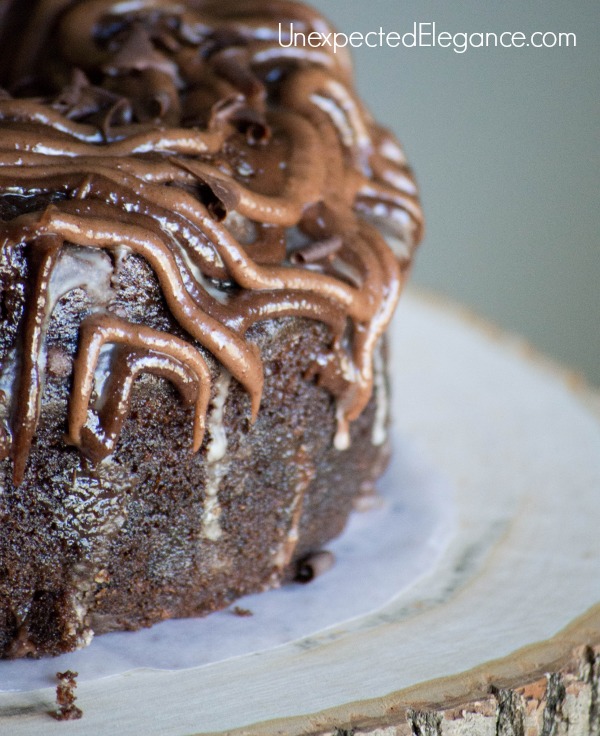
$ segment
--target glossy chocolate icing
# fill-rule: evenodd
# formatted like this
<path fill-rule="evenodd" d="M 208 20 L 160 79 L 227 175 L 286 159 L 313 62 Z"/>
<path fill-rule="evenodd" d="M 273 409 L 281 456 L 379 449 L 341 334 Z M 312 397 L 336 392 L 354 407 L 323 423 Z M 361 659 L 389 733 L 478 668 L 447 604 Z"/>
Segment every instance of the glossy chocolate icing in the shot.
<path fill-rule="evenodd" d="M 17 43 L 5 35 L 1 62 L 5 89 L 0 98 L 0 196 L 28 204 L 0 223 L 3 250 L 26 245 L 31 277 L 20 330 L 19 365 L 12 392 L 5 394 L 13 408 L 0 432 L 0 457 L 13 456 L 15 485 L 22 479 L 38 419 L 46 365 L 44 336 L 54 303 L 50 293 L 53 276 L 67 248 L 110 254 L 114 269 L 124 249 L 145 259 L 155 272 L 169 309 L 189 339 L 123 320 L 111 307 L 110 298 L 93 308 L 81 325 L 68 416 L 67 440 L 96 462 L 114 451 L 135 377 L 145 371 L 172 380 L 184 400 L 194 406 L 192 449 L 201 447 L 211 386 L 206 350 L 249 392 L 252 418 L 259 410 L 263 379 L 260 351 L 245 334 L 255 322 L 292 315 L 320 321 L 331 327 L 331 343 L 311 371 L 336 398 L 339 429 L 335 446 L 345 447 L 348 424 L 359 416 L 373 391 L 373 352 L 391 317 L 423 226 L 414 180 L 396 140 L 374 123 L 354 94 L 347 55 L 318 49 L 279 46 L 279 26 L 328 32 L 325 22 L 316 12 L 294 3 L 265 0 L 211 3 L 198 0 L 39 0 L 24 18 L 16 3 L 5 14 L 8 28 L 20 28 Z M 111 345 L 109 375 L 95 401 L 93 395 L 100 350 Z M 65 288 L 86 286 L 75 278 Z M 380 232 L 398 243 L 394 251 Z"/>

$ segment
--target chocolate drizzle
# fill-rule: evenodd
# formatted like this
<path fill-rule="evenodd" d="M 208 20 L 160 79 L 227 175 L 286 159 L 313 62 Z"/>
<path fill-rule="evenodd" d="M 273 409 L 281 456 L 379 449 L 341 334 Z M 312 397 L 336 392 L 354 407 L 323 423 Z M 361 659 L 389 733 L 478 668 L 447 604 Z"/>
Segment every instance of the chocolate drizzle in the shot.
<path fill-rule="evenodd" d="M 109 252 L 115 260 L 123 246 L 147 261 L 155 273 L 169 310 L 189 339 L 121 319 L 111 312 L 110 302 L 86 317 L 81 324 L 68 417 L 68 440 L 95 462 L 114 452 L 135 378 L 144 371 L 169 379 L 194 410 L 192 450 L 201 447 L 212 379 L 203 349 L 213 355 L 249 393 L 252 419 L 259 410 L 263 379 L 261 356 L 245 334 L 254 322 L 297 315 L 326 323 L 331 329 L 331 343 L 311 371 L 336 398 L 339 428 L 335 446 L 345 447 L 348 424 L 360 415 L 373 389 L 373 352 L 391 317 L 422 230 L 422 217 L 413 177 L 394 138 L 375 125 L 354 94 L 347 56 L 308 48 L 281 47 L 278 42 L 279 25 L 327 32 L 327 25 L 314 11 L 278 0 L 212 3 L 159 0 L 61 0 L 38 0 L 17 47 L 0 59 L 9 93 L 0 96 L 0 196 L 40 197 L 44 205 L 0 223 L 3 249 L 26 243 L 31 275 L 20 333 L 20 366 L 7 433 L 0 427 L 0 453 L 13 455 L 15 484 L 21 482 L 38 420 L 45 370 L 44 334 L 53 308 L 47 286 L 65 247 Z M 109 374 L 97 399 L 92 402 L 99 356 L 109 350 Z M 398 258 L 380 234 L 380 229 L 404 242 Z"/>
<path fill-rule="evenodd" d="M 193 432 L 193 450 L 197 451 L 203 442 L 205 416 L 210 396 L 210 373 L 205 360 L 195 348 L 179 338 L 139 325 L 133 325 L 113 316 L 100 314 L 88 317 L 81 324 L 80 333 L 79 356 L 75 363 L 72 397 L 69 412 L 69 442 L 80 447 L 94 460 L 102 459 L 112 451 L 127 412 L 128 401 L 134 378 L 141 372 L 146 371 L 169 379 L 176 385 L 185 400 L 196 405 Z M 111 372 L 100 400 L 101 407 L 98 414 L 99 427 L 95 428 L 88 421 L 88 407 L 93 388 L 94 373 L 102 347 L 106 342 L 119 346 L 111 362 Z"/>

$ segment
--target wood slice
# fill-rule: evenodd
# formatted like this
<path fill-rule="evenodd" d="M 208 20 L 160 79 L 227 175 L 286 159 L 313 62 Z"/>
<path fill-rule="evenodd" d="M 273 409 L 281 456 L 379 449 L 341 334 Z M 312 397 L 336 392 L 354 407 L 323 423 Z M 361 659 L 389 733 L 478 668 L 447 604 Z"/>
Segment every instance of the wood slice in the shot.
<path fill-rule="evenodd" d="M 109 734 L 193 734 L 361 736 L 566 735 L 600 734 L 600 422 L 595 411 L 599 399 L 574 375 L 546 364 L 516 339 L 501 335 L 443 303 L 410 295 L 404 300 L 393 329 L 393 407 L 396 424 L 393 444 L 400 445 L 409 436 L 454 488 L 458 530 L 440 565 L 379 611 L 276 649 L 179 672 L 143 670 L 80 684 L 78 695 L 84 718 L 68 724 L 55 723 L 46 713 L 54 706 L 54 690 L 0 694 L 0 734 Z"/>

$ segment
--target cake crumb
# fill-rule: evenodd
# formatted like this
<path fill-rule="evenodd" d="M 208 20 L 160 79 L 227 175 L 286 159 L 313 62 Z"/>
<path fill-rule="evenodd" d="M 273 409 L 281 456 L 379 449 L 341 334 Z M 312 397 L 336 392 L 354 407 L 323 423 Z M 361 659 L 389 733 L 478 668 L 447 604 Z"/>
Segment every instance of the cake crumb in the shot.
<path fill-rule="evenodd" d="M 48 372 L 52 375 L 58 377 L 66 377 L 71 375 L 73 361 L 70 355 L 62 348 L 55 346 L 49 346 L 47 354 L 47 360 Z"/>
<path fill-rule="evenodd" d="M 50 714 L 56 719 L 63 721 L 80 719 L 84 712 L 74 704 L 76 697 L 74 693 L 77 686 L 76 678 L 78 677 L 78 672 L 68 670 L 64 672 L 57 672 L 56 676 L 59 681 L 56 690 L 56 697 L 58 709 Z"/>
<path fill-rule="evenodd" d="M 105 584 L 110 582 L 110 575 L 106 569 L 102 569 L 97 572 L 94 578 L 94 582 L 101 584 Z"/>
<path fill-rule="evenodd" d="M 232 613 L 237 616 L 242 617 L 248 617 L 253 616 L 253 612 L 249 609 L 238 606 L 234 606 L 232 609 Z"/>

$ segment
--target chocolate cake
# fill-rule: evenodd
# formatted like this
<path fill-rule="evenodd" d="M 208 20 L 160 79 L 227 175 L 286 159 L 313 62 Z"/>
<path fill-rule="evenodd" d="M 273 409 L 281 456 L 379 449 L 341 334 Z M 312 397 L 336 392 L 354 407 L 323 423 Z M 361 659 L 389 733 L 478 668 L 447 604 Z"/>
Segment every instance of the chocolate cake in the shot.
<path fill-rule="evenodd" d="M 270 0 L 204 2 L 200 0 L 13 0 L 0 6 L 0 590 L 0 657 L 54 655 L 87 645 L 94 633 L 143 627 L 167 618 L 203 615 L 228 605 L 241 595 L 274 587 L 293 577 L 295 566 L 341 532 L 354 503 L 370 493 L 387 460 L 387 386 L 384 336 L 421 234 L 422 222 L 414 181 L 397 141 L 374 122 L 354 94 L 347 53 L 280 43 L 280 28 L 327 33 L 331 29 L 317 13 L 299 4 Z"/>

